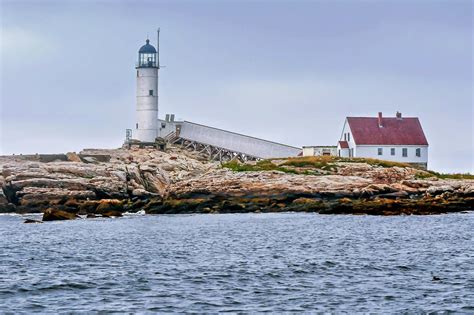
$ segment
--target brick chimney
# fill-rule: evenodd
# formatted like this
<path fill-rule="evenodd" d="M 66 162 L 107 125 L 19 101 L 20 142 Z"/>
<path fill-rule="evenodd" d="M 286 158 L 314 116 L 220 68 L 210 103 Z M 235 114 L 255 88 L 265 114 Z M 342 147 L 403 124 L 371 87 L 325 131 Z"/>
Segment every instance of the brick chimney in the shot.
<path fill-rule="evenodd" d="M 382 128 L 383 127 L 383 123 L 382 112 L 379 112 L 378 115 L 378 122 L 379 128 Z"/>
<path fill-rule="evenodd" d="M 397 110 L 396 117 L 398 120 L 402 120 L 402 113 L 398 111 Z"/>

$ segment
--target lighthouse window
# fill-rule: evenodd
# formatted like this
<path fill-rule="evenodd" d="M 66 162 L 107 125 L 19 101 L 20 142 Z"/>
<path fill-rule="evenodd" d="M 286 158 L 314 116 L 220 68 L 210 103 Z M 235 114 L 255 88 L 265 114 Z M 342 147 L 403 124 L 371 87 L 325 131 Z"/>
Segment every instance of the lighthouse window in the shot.
<path fill-rule="evenodd" d="M 153 90 L 149 90 L 149 96 L 153 96 Z"/>

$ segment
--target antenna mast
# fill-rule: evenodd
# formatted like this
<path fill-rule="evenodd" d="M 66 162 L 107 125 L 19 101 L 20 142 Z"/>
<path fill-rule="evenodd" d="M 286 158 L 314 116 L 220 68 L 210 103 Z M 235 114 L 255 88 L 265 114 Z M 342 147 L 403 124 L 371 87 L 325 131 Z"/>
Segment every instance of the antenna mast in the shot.
<path fill-rule="evenodd" d="M 159 51 L 160 47 L 159 40 L 160 28 L 158 28 L 157 31 L 157 65 L 158 69 L 160 68 L 159 55 Z"/>

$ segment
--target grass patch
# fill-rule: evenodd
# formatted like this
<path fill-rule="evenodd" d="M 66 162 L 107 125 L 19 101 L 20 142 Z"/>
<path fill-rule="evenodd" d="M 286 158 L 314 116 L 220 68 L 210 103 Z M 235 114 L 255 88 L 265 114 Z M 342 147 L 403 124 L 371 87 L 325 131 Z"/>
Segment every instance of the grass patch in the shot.
<path fill-rule="evenodd" d="M 336 157 L 324 156 L 311 156 L 309 157 L 304 157 L 290 158 L 285 162 L 281 165 L 287 166 L 300 167 L 310 167 L 327 171 L 332 171 L 336 169 L 336 165 L 334 165 L 334 162 L 337 162 Z"/>
<path fill-rule="evenodd" d="M 391 161 L 382 160 L 370 158 L 339 158 L 340 162 L 365 163 L 370 165 L 383 167 L 387 168 L 394 167 L 399 167 L 403 168 L 408 167 L 414 168 L 416 167 L 407 163 L 406 163 Z"/>
<path fill-rule="evenodd" d="M 337 167 L 334 163 L 338 162 L 355 163 L 364 163 L 375 166 L 386 167 L 386 168 L 393 167 L 413 167 L 415 166 L 405 163 L 397 162 L 367 158 L 350 158 L 330 156 L 310 156 L 308 157 L 300 157 L 290 158 L 282 165 L 288 165 L 298 167 L 312 167 L 325 170 L 333 170 Z"/>
<path fill-rule="evenodd" d="M 441 179 L 459 179 L 457 180 L 469 179 L 473 180 L 474 178 L 474 174 L 466 173 L 455 173 L 451 174 L 445 173 L 440 173 L 433 171 L 427 171 L 425 172 L 419 172 L 414 176 L 418 179 L 424 179 L 434 177 Z"/>
<path fill-rule="evenodd" d="M 427 179 L 429 178 L 436 177 L 435 175 L 430 172 L 426 171 L 424 172 L 419 172 L 415 174 L 415 179 Z"/>
<path fill-rule="evenodd" d="M 466 173 L 457 173 L 451 174 L 441 173 L 437 173 L 438 178 L 445 179 L 469 179 L 473 180 L 474 178 L 474 174 Z"/>
<path fill-rule="evenodd" d="M 261 171 L 281 171 L 286 173 L 299 174 L 297 171 L 273 164 L 270 160 L 261 160 L 263 161 L 258 161 L 255 165 L 247 164 L 240 163 L 236 161 L 232 161 L 222 164 L 223 167 L 230 169 L 237 172 Z"/>
<path fill-rule="evenodd" d="M 322 175 L 314 171 L 313 170 L 321 170 L 327 172 L 333 172 L 337 170 L 337 162 L 356 163 L 366 163 L 370 165 L 389 168 L 390 167 L 413 167 L 412 165 L 396 162 L 366 158 L 348 158 L 329 156 L 311 156 L 307 157 L 299 157 L 289 158 L 280 165 L 273 164 L 271 159 L 263 160 L 259 161 L 254 165 L 233 161 L 221 164 L 222 166 L 237 172 L 256 171 L 281 171 L 286 173 L 310 175 Z M 302 170 L 298 170 L 293 168 L 302 168 Z M 313 169 L 308 171 L 308 168 Z"/>
<path fill-rule="evenodd" d="M 288 159 L 280 165 L 273 164 L 271 159 L 258 161 L 255 165 L 242 163 L 235 161 L 224 163 L 221 166 L 237 172 L 266 171 L 279 171 L 292 174 L 311 175 L 324 175 L 328 172 L 336 171 L 338 166 L 336 162 L 355 163 L 366 163 L 373 166 L 377 166 L 386 168 L 395 167 L 399 167 L 403 168 L 407 167 L 416 168 L 415 166 L 405 163 L 396 162 L 367 158 L 348 158 L 328 156 L 312 156 L 308 157 L 297 157 Z M 474 179 L 474 175 L 469 173 L 461 174 L 450 174 L 440 173 L 433 171 L 419 171 L 414 177 L 418 179 L 424 179 L 434 177 L 441 179 Z M 319 174 L 317 170 L 326 171 Z"/>

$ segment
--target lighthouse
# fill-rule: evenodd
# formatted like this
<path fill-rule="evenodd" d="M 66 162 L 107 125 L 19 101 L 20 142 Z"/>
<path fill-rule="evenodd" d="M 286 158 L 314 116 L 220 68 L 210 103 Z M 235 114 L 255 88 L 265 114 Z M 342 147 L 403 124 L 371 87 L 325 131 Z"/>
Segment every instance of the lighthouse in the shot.
<path fill-rule="evenodd" d="M 157 45 L 157 49 L 151 45 L 149 39 L 146 40 L 146 44 L 141 47 L 138 52 L 138 61 L 136 65 L 136 117 L 135 134 L 133 138 L 142 142 L 154 142 L 158 134 L 158 83 L 159 57 L 159 30 L 158 28 Z"/>

